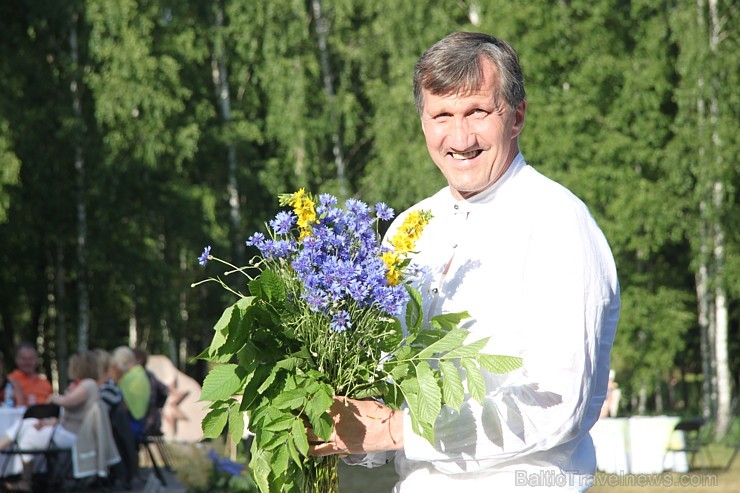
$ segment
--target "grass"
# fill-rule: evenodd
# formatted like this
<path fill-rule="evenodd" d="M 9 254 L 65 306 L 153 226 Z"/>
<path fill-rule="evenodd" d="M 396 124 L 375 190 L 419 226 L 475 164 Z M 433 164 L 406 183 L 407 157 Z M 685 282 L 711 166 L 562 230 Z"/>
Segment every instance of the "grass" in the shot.
<path fill-rule="evenodd" d="M 648 475 L 620 475 L 598 473 L 590 493 L 664 493 L 668 491 L 684 491 L 688 493 L 709 493 L 740 492 L 740 454 L 735 460 L 730 470 L 726 472 L 723 469 L 731 456 L 733 449 L 722 445 L 708 445 L 706 454 L 700 453 L 696 458 L 695 469 L 688 473 L 668 473 Z M 389 493 L 398 478 L 392 463 L 380 468 L 370 469 L 340 465 L 340 491 L 348 493 Z"/>
<path fill-rule="evenodd" d="M 740 492 L 740 453 L 735 459 L 729 471 L 723 471 L 732 454 L 733 449 L 723 445 L 712 444 L 707 447 L 707 453 L 698 453 L 693 469 L 688 473 L 672 473 L 668 472 L 661 474 L 620 475 L 597 473 L 595 484 L 589 493 L 664 493 L 668 491 L 684 491 L 688 493 L 709 493 Z M 340 492 L 345 493 L 389 493 L 398 479 L 393 463 L 379 468 L 369 469 L 363 467 L 340 465 L 339 473 L 340 479 Z M 198 475 L 202 474 L 191 459 L 186 465 L 177 464 L 178 475 L 182 474 L 183 468 Z"/>
<path fill-rule="evenodd" d="M 722 445 L 711 444 L 706 447 L 706 453 L 698 453 L 693 469 L 687 473 L 674 473 L 668 472 L 661 474 L 621 475 L 598 473 L 590 493 L 653 493 L 671 491 L 684 491 L 692 493 L 713 493 L 740 492 L 740 457 L 736 457 L 729 471 L 724 471 L 724 467 L 731 457 L 733 449 Z"/>

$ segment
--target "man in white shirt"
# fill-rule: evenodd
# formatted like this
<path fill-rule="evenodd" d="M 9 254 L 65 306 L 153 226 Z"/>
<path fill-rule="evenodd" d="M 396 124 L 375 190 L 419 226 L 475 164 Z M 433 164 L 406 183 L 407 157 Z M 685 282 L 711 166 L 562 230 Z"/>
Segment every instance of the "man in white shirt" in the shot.
<path fill-rule="evenodd" d="M 417 286 L 422 295 L 425 316 L 467 310 L 472 317 L 468 322 L 469 340 L 490 337 L 487 352 L 523 357 L 523 368 L 505 375 L 486 374 L 486 397 L 482 406 L 468 397 L 459 413 L 444 407 L 435 424 L 435 445 L 413 433 L 407 413 L 393 411 L 377 402 L 351 400 L 351 406 L 334 404 L 335 432 L 328 442 L 311 447 L 316 455 L 343 453 L 376 455 L 393 450 L 400 479 L 393 493 L 428 493 L 452 491 L 456 487 L 468 492 L 513 491 L 520 487 L 539 490 L 587 491 L 596 468 L 593 445 L 588 431 L 597 419 L 606 394 L 611 350 L 619 313 L 619 287 L 613 258 L 606 240 L 585 205 L 568 190 L 538 173 L 526 163 L 517 146 L 527 107 L 522 76 L 516 53 L 508 44 L 491 36 L 475 33 L 454 33 L 432 46 L 415 65 L 414 92 L 428 151 L 449 185 L 409 210 L 429 209 L 433 216 L 417 245 L 414 262 L 429 269 Z M 402 222 L 407 211 L 396 219 L 389 234 Z"/>

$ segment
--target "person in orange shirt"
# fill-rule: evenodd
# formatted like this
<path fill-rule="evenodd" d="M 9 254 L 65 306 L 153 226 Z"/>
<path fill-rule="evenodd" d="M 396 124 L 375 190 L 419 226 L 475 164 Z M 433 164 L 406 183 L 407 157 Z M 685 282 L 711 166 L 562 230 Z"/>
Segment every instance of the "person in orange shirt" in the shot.
<path fill-rule="evenodd" d="M 16 349 L 15 357 L 16 369 L 8 374 L 8 378 L 16 382 L 21 391 L 19 395 L 15 396 L 16 402 L 16 406 L 25 406 L 37 403 L 46 403 L 52 394 L 52 386 L 47 378 L 37 372 L 38 355 L 35 346 L 28 342 L 23 342 Z"/>
<path fill-rule="evenodd" d="M 17 382 L 10 379 L 6 373 L 5 362 L 4 354 L 0 351 L 0 403 L 5 403 L 6 399 L 6 395 L 5 395 L 7 384 L 9 383 L 11 384 L 13 405 L 17 405 L 16 402 L 17 396 L 21 394 L 21 390 Z"/>

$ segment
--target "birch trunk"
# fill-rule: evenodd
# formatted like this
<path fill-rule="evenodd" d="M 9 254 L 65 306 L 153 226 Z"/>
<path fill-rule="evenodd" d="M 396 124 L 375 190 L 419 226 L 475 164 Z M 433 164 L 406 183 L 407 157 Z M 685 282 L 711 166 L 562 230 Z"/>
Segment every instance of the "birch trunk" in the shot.
<path fill-rule="evenodd" d="M 55 349 L 55 357 L 51 359 L 57 366 L 52 366 L 52 373 L 51 377 L 57 391 L 66 388 L 67 372 L 65 371 L 60 372 L 59 368 L 67 368 L 68 355 L 66 314 L 64 310 L 66 299 L 66 273 L 64 265 L 64 256 L 60 247 L 57 247 L 55 262 L 56 262 L 55 271 L 53 279 L 53 285 L 48 288 L 54 293 L 50 301 L 48 310 L 50 319 L 54 320 L 56 328 Z"/>
<path fill-rule="evenodd" d="M 231 120 L 231 109 L 227 67 L 223 33 L 224 23 L 223 7 L 221 1 L 215 1 L 215 10 L 216 38 L 212 55 L 212 76 L 218 102 L 220 114 L 225 126 L 228 130 Z M 239 207 L 240 201 L 237 176 L 237 159 L 236 148 L 233 137 L 229 137 L 227 152 L 227 190 L 231 231 L 231 240 L 237 265 L 242 265 L 245 247 L 239 237 L 241 230 L 241 216 Z"/>
<path fill-rule="evenodd" d="M 710 86 L 711 90 L 709 107 L 712 136 L 711 141 L 714 151 L 714 164 L 719 172 L 715 174 L 715 180 L 712 187 L 712 198 L 714 209 L 712 229 L 713 251 L 713 261 L 715 268 L 714 300 L 715 340 L 714 353 L 715 351 L 717 403 L 717 420 L 715 430 L 715 439 L 720 440 L 727 434 L 732 417 L 731 378 L 728 353 L 728 307 L 723 285 L 724 279 L 724 255 L 725 236 L 721 219 L 724 208 L 724 188 L 721 178 L 717 176 L 723 168 L 722 143 L 718 133 L 719 117 L 719 83 L 717 75 L 713 72 Z M 709 0 L 709 45 L 711 58 L 716 57 L 721 33 L 717 0 Z"/>
<path fill-rule="evenodd" d="M 335 104 L 335 92 L 333 82 L 333 74 L 329 57 L 328 42 L 328 34 L 329 30 L 327 22 L 322 13 L 322 7 L 321 0 L 312 0 L 312 9 L 315 22 L 323 81 L 323 87 L 330 109 L 330 122 L 333 128 L 331 137 L 332 141 L 332 151 L 334 158 L 339 188 L 339 194 L 343 197 L 347 197 L 346 172 L 346 161 L 339 131 L 339 124 Z"/>
<path fill-rule="evenodd" d="M 78 317 L 78 330 L 77 351 L 87 350 L 89 337 L 89 300 L 87 282 L 87 266 L 86 262 L 87 254 L 86 240 L 87 236 L 86 194 L 85 187 L 85 164 L 81 142 L 83 137 L 79 134 L 75 140 L 75 149 L 76 199 L 76 211 L 77 233 L 76 249 L 78 269 L 77 275 Z M 79 91 L 78 69 L 79 57 L 77 30 L 77 16 L 74 15 L 69 38 L 72 63 L 72 80 L 70 86 L 74 115 L 78 122 L 82 122 L 82 106 Z"/>

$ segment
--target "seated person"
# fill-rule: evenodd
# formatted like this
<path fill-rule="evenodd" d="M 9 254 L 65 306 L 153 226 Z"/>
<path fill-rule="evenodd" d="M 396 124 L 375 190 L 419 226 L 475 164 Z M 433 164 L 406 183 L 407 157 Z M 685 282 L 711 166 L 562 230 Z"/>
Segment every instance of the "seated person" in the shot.
<path fill-rule="evenodd" d="M 124 402 L 129 414 L 131 430 L 137 441 L 143 441 L 145 433 L 145 423 L 148 412 L 151 393 L 151 383 L 145 370 L 137 361 L 134 353 L 129 347 L 121 346 L 114 350 L 112 357 L 112 363 L 111 368 L 113 377 L 122 393 Z"/>
<path fill-rule="evenodd" d="M 64 394 L 51 396 L 47 402 L 59 405 L 63 410 L 58 426 L 52 426 L 57 423 L 56 418 L 39 419 L 31 418 L 24 419 L 11 426 L 0 439 L 0 449 L 8 447 L 16 437 L 19 448 L 29 450 L 46 448 L 52 439 L 55 446 L 63 448 L 72 447 L 76 441 L 78 432 L 89 408 L 97 404 L 100 398 L 97 381 L 98 371 L 97 359 L 91 351 L 73 354 L 70 358 L 68 374 L 72 382 Z M 7 491 L 31 491 L 31 482 L 34 468 L 33 455 L 22 455 L 22 479 L 18 482 L 5 485 Z"/>
<path fill-rule="evenodd" d="M 23 342 L 16 349 L 15 357 L 16 369 L 7 376 L 19 385 L 21 392 L 15 396 L 15 406 L 25 406 L 37 403 L 42 403 L 47 402 L 48 398 L 52 395 L 52 388 L 50 383 L 45 376 L 37 373 L 38 355 L 35 346 L 28 342 Z"/>
<path fill-rule="evenodd" d="M 3 353 L 0 352 L 0 403 L 4 404 L 6 400 L 6 388 L 9 383 L 11 386 L 11 394 L 10 396 L 13 402 L 13 406 L 18 406 L 17 399 L 23 394 L 18 383 L 18 382 L 10 378 L 6 374 L 5 361 Z"/>
<path fill-rule="evenodd" d="M 115 482 L 121 482 L 124 489 L 130 490 L 132 486 L 132 481 L 138 474 L 138 452 L 135 440 L 130 430 L 129 416 L 123 403 L 123 395 L 113 379 L 112 356 L 109 352 L 102 349 L 96 349 L 92 351 L 97 355 L 99 375 L 98 381 L 101 398 L 107 410 L 112 429 L 112 435 L 122 461 L 111 468 L 111 479 Z"/>
<path fill-rule="evenodd" d="M 112 357 L 110 353 L 102 349 L 95 349 L 94 352 L 98 361 L 98 381 L 101 398 L 109 413 L 117 405 L 122 401 L 122 394 L 112 377 L 111 368 Z"/>
<path fill-rule="evenodd" d="M 148 356 L 148 352 L 141 348 L 134 348 L 133 350 L 138 362 L 145 370 L 150 381 L 151 391 L 150 395 L 149 410 L 145 420 L 145 431 L 146 435 L 155 436 L 162 435 L 161 427 L 162 425 L 162 409 L 165 405 L 169 394 L 169 389 L 152 371 L 147 368 Z"/>

